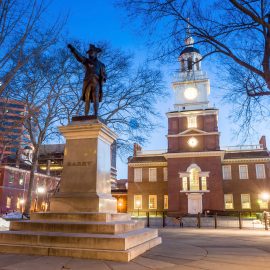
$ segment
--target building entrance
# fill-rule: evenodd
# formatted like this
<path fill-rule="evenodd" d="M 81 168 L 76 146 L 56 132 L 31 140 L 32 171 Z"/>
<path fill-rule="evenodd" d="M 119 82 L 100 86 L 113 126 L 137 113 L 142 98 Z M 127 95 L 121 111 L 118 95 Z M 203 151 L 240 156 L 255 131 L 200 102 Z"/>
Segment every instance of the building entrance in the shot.
<path fill-rule="evenodd" d="M 198 214 L 199 212 L 202 213 L 202 194 L 198 193 L 191 193 L 187 195 L 188 197 L 188 213 L 191 214 Z"/>

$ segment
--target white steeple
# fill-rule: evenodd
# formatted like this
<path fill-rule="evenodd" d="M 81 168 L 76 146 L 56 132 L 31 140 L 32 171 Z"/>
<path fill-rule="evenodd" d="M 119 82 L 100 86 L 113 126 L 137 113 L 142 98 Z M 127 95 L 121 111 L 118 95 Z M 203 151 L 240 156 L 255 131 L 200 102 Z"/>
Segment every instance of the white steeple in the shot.
<path fill-rule="evenodd" d="M 176 111 L 195 110 L 203 110 L 208 108 L 208 96 L 210 93 L 210 84 L 208 79 L 206 73 L 202 71 L 201 63 L 202 61 L 202 56 L 197 48 L 194 47 L 194 40 L 190 32 L 190 27 L 188 23 L 185 41 L 185 47 L 180 54 L 178 59 L 180 63 L 180 69 L 177 73 L 175 77 L 175 81 L 173 83 L 173 87 L 175 95 L 175 102 L 174 106 Z"/>

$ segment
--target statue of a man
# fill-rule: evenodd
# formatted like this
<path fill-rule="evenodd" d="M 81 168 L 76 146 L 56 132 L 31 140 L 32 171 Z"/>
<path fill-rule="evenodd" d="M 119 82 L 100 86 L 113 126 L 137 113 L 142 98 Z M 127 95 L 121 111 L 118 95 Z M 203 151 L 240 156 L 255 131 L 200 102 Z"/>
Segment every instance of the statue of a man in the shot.
<path fill-rule="evenodd" d="M 93 102 L 94 108 L 94 115 L 98 117 L 98 112 L 99 104 L 102 100 L 103 93 L 102 88 L 103 83 L 106 81 L 105 65 L 97 59 L 97 54 L 101 52 L 101 49 L 96 47 L 91 43 L 87 52 L 88 57 L 81 56 L 81 54 L 70 44 L 68 44 L 68 47 L 73 54 L 77 60 L 83 64 L 86 70 L 84 80 L 83 82 L 82 97 L 81 99 L 85 102 L 85 115 L 87 116 L 89 112 L 90 107 L 90 103 Z"/>

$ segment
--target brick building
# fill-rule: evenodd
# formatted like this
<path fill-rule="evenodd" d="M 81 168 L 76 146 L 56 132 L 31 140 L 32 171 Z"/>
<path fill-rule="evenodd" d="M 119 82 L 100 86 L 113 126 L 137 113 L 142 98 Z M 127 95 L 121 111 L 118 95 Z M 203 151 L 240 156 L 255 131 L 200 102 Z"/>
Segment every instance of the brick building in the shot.
<path fill-rule="evenodd" d="M 159 211 L 167 210 L 171 215 L 178 214 L 195 214 L 206 210 L 221 211 L 250 210 L 258 211 L 268 209 L 268 204 L 270 189 L 270 156 L 266 146 L 266 140 L 263 135 L 258 145 L 226 149 L 219 149 L 220 133 L 218 129 L 218 109 L 213 107 L 209 104 L 208 97 L 210 93 L 210 83 L 206 73 L 202 70 L 201 63 L 202 57 L 198 49 L 194 48 L 194 41 L 192 37 L 185 39 L 186 47 L 179 55 L 180 69 L 172 85 L 175 97 L 174 110 L 167 113 L 168 123 L 168 149 L 163 151 L 143 151 L 139 145 L 135 144 L 133 157 L 128 158 L 128 211 L 132 212 L 137 210 L 148 211 L 154 210 Z"/>
<path fill-rule="evenodd" d="M 4 165 L 5 166 L 0 166 L 0 209 L 1 213 L 15 210 L 21 211 L 23 210 L 27 194 L 28 186 L 29 185 L 30 171 Z M 56 187 L 60 179 L 56 177 L 53 177 L 42 174 L 36 173 L 35 176 L 33 191 L 32 196 L 32 210 L 45 210 L 48 206 L 49 202 L 49 198 L 51 194 Z"/>

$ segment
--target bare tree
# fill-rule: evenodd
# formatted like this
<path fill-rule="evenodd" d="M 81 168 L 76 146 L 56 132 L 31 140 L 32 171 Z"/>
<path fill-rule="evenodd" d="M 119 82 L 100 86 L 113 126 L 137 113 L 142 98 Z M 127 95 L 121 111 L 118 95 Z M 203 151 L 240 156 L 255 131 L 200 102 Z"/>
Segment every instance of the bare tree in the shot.
<path fill-rule="evenodd" d="M 143 0 L 145 1 L 122 0 L 122 4 L 129 10 L 131 15 L 135 15 L 142 14 L 147 22 L 147 27 L 151 25 L 155 27 L 161 23 L 166 24 L 167 31 L 159 40 L 163 39 L 167 46 L 163 46 L 160 52 L 160 56 L 168 55 L 178 53 L 182 48 L 182 44 L 181 40 L 185 35 L 185 31 L 187 24 L 189 24 L 191 33 L 196 39 L 196 44 L 200 44 L 204 46 L 205 52 L 204 57 L 217 53 L 225 56 L 238 65 L 255 74 L 260 79 L 258 83 L 255 78 L 249 78 L 250 82 L 249 87 L 246 88 L 248 96 L 257 96 L 270 95 L 270 2 L 267 0 L 255 0 L 251 1 L 241 0 L 231 0 L 225 1 L 217 0 L 202 4 L 200 1 L 192 0 Z M 251 63 L 250 59 L 254 59 Z"/>
<path fill-rule="evenodd" d="M 102 43 L 98 45 L 103 49 L 100 57 L 102 61 L 106 66 L 107 80 L 103 87 L 104 87 L 103 101 L 100 105 L 99 114 L 100 118 L 120 136 L 117 142 L 120 155 L 126 156 L 132 149 L 133 142 L 145 143 L 149 135 L 156 127 L 160 125 L 159 121 L 160 117 L 159 111 L 156 105 L 159 100 L 163 100 L 167 95 L 167 91 L 163 84 L 162 75 L 159 69 L 152 68 L 145 63 L 138 67 L 134 67 L 133 56 L 130 54 L 118 49 L 115 49 L 106 43 Z M 68 100 L 63 104 L 66 108 L 69 119 L 74 115 L 81 113 L 83 103 L 80 101 L 84 70 L 74 59 L 71 59 L 70 66 L 73 74 L 70 78 L 70 91 Z M 77 46 L 81 52 L 85 51 L 85 46 L 77 42 Z"/>
<path fill-rule="evenodd" d="M 54 22 L 50 24 L 50 23 L 44 21 L 48 11 L 48 1 L 38 0 L 27 0 L 23 1 L 19 0 L 2 0 L 0 3 L 0 45 L 1 49 L 0 54 L 0 64 L 1 68 L 0 73 L 0 96 L 20 69 L 35 55 L 37 55 L 55 43 L 58 36 L 65 22 L 65 18 L 60 20 L 58 19 Z"/>
<path fill-rule="evenodd" d="M 29 184 L 25 209 L 25 213 L 29 215 L 32 199 L 32 193 L 34 185 L 34 178 L 38 163 L 38 158 L 41 144 L 47 141 L 54 139 L 58 134 L 57 126 L 58 126 L 65 116 L 62 104 L 67 93 L 67 88 L 66 79 L 69 75 L 69 67 L 68 62 L 69 58 L 66 49 L 53 49 L 36 55 L 27 62 L 20 70 L 17 77 L 12 80 L 10 86 L 13 90 L 14 95 L 18 99 L 26 104 L 27 112 L 25 123 L 25 128 L 27 129 L 33 148 L 33 153 L 32 158 Z"/>

